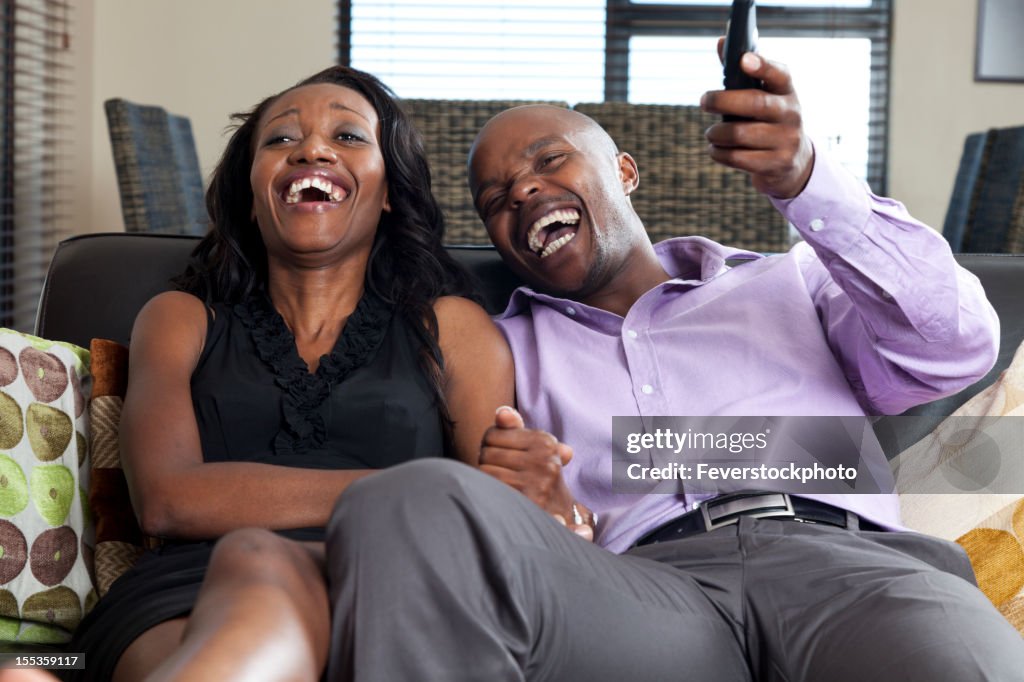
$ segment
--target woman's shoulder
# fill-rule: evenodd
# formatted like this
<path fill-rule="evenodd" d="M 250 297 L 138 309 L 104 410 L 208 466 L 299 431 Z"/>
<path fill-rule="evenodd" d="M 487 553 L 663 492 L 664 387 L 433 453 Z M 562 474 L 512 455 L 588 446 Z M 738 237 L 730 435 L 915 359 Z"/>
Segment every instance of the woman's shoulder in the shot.
<path fill-rule="evenodd" d="M 493 324 L 490 317 L 481 305 L 463 296 L 448 295 L 437 298 L 433 304 L 433 310 L 438 319 L 440 325 L 443 321 L 484 324 Z"/>
<path fill-rule="evenodd" d="M 155 342 L 160 346 L 185 344 L 202 349 L 211 312 L 203 301 L 191 294 L 180 291 L 168 291 L 156 295 L 147 302 L 138 313 L 132 331 L 132 339 L 133 347 L 137 341 Z"/>
<path fill-rule="evenodd" d="M 465 337 L 464 341 L 501 335 L 492 319 L 482 306 L 470 299 L 459 296 L 450 295 L 437 298 L 433 304 L 433 310 L 437 320 L 440 341 L 442 345 L 454 343 L 458 343 L 461 337 Z"/>
<path fill-rule="evenodd" d="M 504 355 L 508 353 L 507 342 L 484 308 L 472 300 L 457 296 L 444 296 L 435 300 L 433 307 L 437 319 L 439 340 L 444 355 L 459 354 Z"/>
<path fill-rule="evenodd" d="M 188 323 L 194 321 L 202 321 L 204 327 L 208 314 L 208 309 L 205 303 L 197 297 L 189 293 L 175 290 L 163 292 L 154 296 L 142 307 L 136 319 L 136 326 L 141 322 L 147 324 L 159 324 L 167 322 L 172 322 Z"/>
<path fill-rule="evenodd" d="M 190 293 L 178 290 L 170 290 L 155 295 L 144 305 L 143 310 L 148 309 L 152 309 L 182 312 L 203 312 L 207 305 L 198 297 Z"/>

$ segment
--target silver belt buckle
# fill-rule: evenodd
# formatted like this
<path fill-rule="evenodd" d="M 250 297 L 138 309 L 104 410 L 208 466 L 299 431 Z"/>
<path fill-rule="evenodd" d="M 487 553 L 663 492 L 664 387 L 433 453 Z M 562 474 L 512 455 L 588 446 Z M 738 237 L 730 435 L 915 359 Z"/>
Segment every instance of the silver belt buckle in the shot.
<path fill-rule="evenodd" d="M 755 518 L 786 517 L 795 516 L 790 495 L 782 493 L 771 493 L 761 494 L 755 493 L 715 498 L 699 505 L 706 531 L 738 523 L 741 516 L 747 516 Z"/>

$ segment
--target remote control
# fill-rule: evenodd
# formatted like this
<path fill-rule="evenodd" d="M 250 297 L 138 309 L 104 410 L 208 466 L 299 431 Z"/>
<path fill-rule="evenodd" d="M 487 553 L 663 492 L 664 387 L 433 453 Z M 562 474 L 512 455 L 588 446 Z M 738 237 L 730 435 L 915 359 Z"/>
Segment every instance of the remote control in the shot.
<path fill-rule="evenodd" d="M 723 51 L 724 55 L 724 85 L 726 90 L 762 88 L 761 81 L 744 73 L 739 65 L 742 55 L 747 52 L 756 52 L 757 33 L 755 0 L 733 0 Z M 746 120 L 741 117 L 725 116 L 723 120 Z"/>

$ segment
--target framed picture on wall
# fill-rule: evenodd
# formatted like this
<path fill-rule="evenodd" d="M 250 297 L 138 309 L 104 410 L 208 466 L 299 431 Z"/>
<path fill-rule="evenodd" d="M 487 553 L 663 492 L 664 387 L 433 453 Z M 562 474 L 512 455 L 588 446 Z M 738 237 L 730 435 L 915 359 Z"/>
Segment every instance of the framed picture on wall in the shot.
<path fill-rule="evenodd" d="M 1024 0 L 978 0 L 978 12 L 975 75 L 975 81 L 1024 82 Z"/>

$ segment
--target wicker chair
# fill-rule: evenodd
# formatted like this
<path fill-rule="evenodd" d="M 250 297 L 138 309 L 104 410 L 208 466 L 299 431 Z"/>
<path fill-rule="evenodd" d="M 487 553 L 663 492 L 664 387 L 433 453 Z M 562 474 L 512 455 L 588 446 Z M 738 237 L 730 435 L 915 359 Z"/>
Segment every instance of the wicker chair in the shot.
<path fill-rule="evenodd" d="M 201 235 L 207 231 L 208 221 L 204 200 L 203 181 L 189 118 L 169 114 L 161 107 L 135 104 L 122 99 L 112 99 L 105 102 L 105 106 L 126 231 Z"/>
<path fill-rule="evenodd" d="M 491 117 L 510 107 L 534 102 L 515 100 L 458 100 L 404 99 L 404 106 L 423 136 L 426 154 L 431 166 L 434 193 L 445 212 L 447 224 L 446 243 L 456 245 L 470 245 L 491 244 L 486 231 L 473 206 L 468 187 L 466 166 L 469 149 L 477 133 Z M 569 107 L 565 102 L 547 102 L 556 106 Z"/>
<path fill-rule="evenodd" d="M 963 251 L 977 253 L 1024 253 L 1024 126 L 989 130 L 974 200 L 964 240 Z"/>
<path fill-rule="evenodd" d="M 634 157 L 640 170 L 640 185 L 632 197 L 634 207 L 654 242 L 671 237 L 689 235 L 702 235 L 727 245 L 763 252 L 782 252 L 789 247 L 788 225 L 767 199 L 755 190 L 746 174 L 717 164 L 708 157 L 703 132 L 718 119 L 693 106 L 632 104 L 619 102 L 577 104 L 574 108 L 594 119 L 608 132 L 619 148 Z"/>

